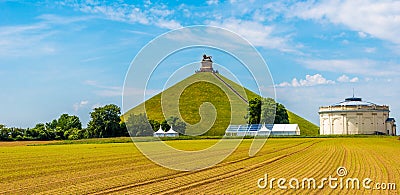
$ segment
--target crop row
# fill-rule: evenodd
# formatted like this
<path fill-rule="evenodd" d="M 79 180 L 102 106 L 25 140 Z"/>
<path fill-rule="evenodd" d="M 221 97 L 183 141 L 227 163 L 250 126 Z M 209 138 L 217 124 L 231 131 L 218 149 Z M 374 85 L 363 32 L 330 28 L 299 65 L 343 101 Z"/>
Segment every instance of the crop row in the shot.
<path fill-rule="evenodd" d="M 259 189 L 256 182 L 266 174 L 271 178 L 300 179 L 314 177 L 318 182 L 322 179 L 330 176 L 340 178 L 335 170 L 339 167 L 345 167 L 349 173 L 342 178 L 370 178 L 376 182 L 390 182 L 400 185 L 400 157 L 398 147 L 399 141 L 392 138 L 329 138 L 309 139 L 305 138 L 287 139 L 278 139 L 269 139 L 266 144 L 256 156 L 250 158 L 247 153 L 252 140 L 246 140 L 227 158 L 222 162 L 212 167 L 197 171 L 183 172 L 167 169 L 152 162 L 145 157 L 131 144 L 88 144 L 66 145 L 30 146 L 0 147 L 0 193 L 25 194 L 37 193 L 48 194 L 104 194 L 108 193 L 127 194 L 141 194 L 160 193 L 164 194 L 183 193 L 208 193 L 247 194 L 256 193 L 291 194 L 295 193 L 308 194 L 357 194 L 368 193 L 377 194 L 384 193 L 393 194 L 400 193 L 399 186 L 394 190 L 371 190 L 361 189 L 357 190 L 342 188 L 332 189 L 327 184 L 321 189 L 279 189 L 275 181 L 272 190 L 268 186 L 264 189 Z M 181 148 L 197 148 L 204 144 L 211 144 L 206 140 L 191 140 L 189 141 L 172 141 L 169 145 L 175 145 Z M 160 158 L 169 159 L 169 155 L 160 151 Z M 180 158 L 175 158 L 176 163 L 180 164 Z M 218 152 L 209 155 L 216 155 Z"/>

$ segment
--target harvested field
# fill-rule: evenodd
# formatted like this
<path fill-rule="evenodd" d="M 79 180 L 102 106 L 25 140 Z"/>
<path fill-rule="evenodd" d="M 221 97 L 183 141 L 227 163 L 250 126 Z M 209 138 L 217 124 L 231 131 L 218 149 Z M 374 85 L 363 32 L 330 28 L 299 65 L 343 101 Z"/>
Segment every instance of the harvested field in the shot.
<path fill-rule="evenodd" d="M 186 193 L 197 193 L 213 194 L 217 193 L 234 194 L 261 194 L 266 193 L 291 194 L 296 193 L 315 194 L 326 193 L 341 194 L 361 194 L 365 193 L 380 194 L 400 194 L 400 141 L 394 137 L 367 137 L 363 138 L 277 138 L 269 139 L 261 151 L 255 157 L 248 157 L 248 150 L 251 140 L 245 140 L 231 156 L 215 166 L 203 170 L 184 172 L 166 169 L 150 161 L 140 153 L 132 143 L 82 144 L 54 145 L 42 145 L 28 146 L 24 144 L 8 147 L 9 144 L 0 143 L 0 193 L 23 194 L 37 193 L 42 194 L 141 194 L 159 193 L 163 194 Z M 330 176 L 345 180 L 349 178 L 358 178 L 361 182 L 365 177 L 372 180 L 371 187 L 376 188 L 375 183 L 385 183 L 386 188 L 394 182 L 396 189 L 366 189 L 361 185 L 361 189 L 349 189 L 344 186 L 333 189 L 326 182 L 322 189 L 318 188 L 321 179 Z M 301 179 L 306 178 L 314 178 L 317 182 L 316 189 L 301 188 L 296 190 L 290 188 L 288 183 L 291 178 Z M 289 181 L 284 185 L 290 189 L 279 189 L 276 180 L 273 184 L 273 190 L 269 185 L 264 189 L 259 188 L 257 184 L 259 179 L 263 178 L 266 173 L 269 178 L 284 178 Z M 208 142 L 212 143 L 216 140 L 180 140 L 170 141 L 170 145 L 182 148 L 186 146 L 191 149 L 195 149 Z M 337 168 L 341 166 L 347 168 L 347 175 L 342 177 L 337 176 Z"/>

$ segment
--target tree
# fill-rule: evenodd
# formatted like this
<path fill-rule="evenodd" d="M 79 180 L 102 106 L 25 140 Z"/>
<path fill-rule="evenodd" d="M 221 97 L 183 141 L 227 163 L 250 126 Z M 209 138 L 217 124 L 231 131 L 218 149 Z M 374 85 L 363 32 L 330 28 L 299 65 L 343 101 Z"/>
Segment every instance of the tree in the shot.
<path fill-rule="evenodd" d="M 57 121 L 55 118 L 54 120 L 50 122 L 45 124 L 45 127 L 48 132 L 53 132 L 54 136 L 54 139 L 69 139 L 67 138 L 69 137 L 65 136 L 65 132 L 69 131 L 71 129 L 82 129 L 82 125 L 78 116 L 65 114 L 62 114 Z"/>
<path fill-rule="evenodd" d="M 84 138 L 85 130 L 80 129 L 76 128 L 72 128 L 64 132 L 64 137 L 69 140 L 76 140 Z"/>
<path fill-rule="evenodd" d="M 260 123 L 261 109 L 261 104 L 262 104 L 261 100 L 257 98 L 254 98 L 249 101 L 249 106 L 248 111 L 249 109 L 248 116 L 248 123 L 251 124 L 258 124 Z"/>
<path fill-rule="evenodd" d="M 9 130 L 8 127 L 7 129 L 5 125 L 1 124 L 0 125 L 0 140 L 4 141 L 9 139 Z"/>
<path fill-rule="evenodd" d="M 184 135 L 185 133 L 186 127 L 186 123 L 185 123 L 178 118 L 179 117 L 172 116 L 170 117 L 166 120 L 169 125 L 173 127 L 173 131 L 174 130 Z"/>
<path fill-rule="evenodd" d="M 26 139 L 35 139 L 37 138 L 39 134 L 37 130 L 34 128 L 27 128 L 25 136 Z"/>
<path fill-rule="evenodd" d="M 167 131 L 171 128 L 171 127 L 165 119 L 164 121 L 162 121 L 160 125 L 161 125 L 162 130 Z"/>
<path fill-rule="evenodd" d="M 138 114 L 140 115 L 131 114 L 128 118 L 126 124 L 126 126 L 129 132 L 130 136 L 134 137 L 141 136 L 148 136 L 153 135 L 153 130 L 151 124 L 148 122 L 147 117 L 145 114 Z"/>
<path fill-rule="evenodd" d="M 153 131 L 157 131 L 160 127 L 160 123 L 158 121 L 154 120 L 150 119 L 152 120 L 148 120 L 148 121 L 150 124 L 153 130 Z"/>
<path fill-rule="evenodd" d="M 274 99 L 270 98 L 263 98 L 262 101 L 261 112 L 260 123 L 263 124 L 269 124 L 274 123 L 276 111 L 276 103 Z"/>
<path fill-rule="evenodd" d="M 45 124 L 41 123 L 37 123 L 35 127 L 31 129 L 32 134 L 32 138 L 42 140 L 48 140 L 53 138 L 51 137 L 53 137 L 51 133 L 46 130 Z"/>
<path fill-rule="evenodd" d="M 120 129 L 121 135 L 119 136 L 129 136 L 129 131 L 128 133 L 127 127 L 125 122 L 121 121 L 120 124 Z"/>
<path fill-rule="evenodd" d="M 275 100 L 271 98 L 261 98 L 263 99 L 254 98 L 249 101 L 249 109 L 248 107 L 249 112 L 247 117 L 248 119 L 248 123 L 251 124 L 269 123 L 282 124 L 288 124 L 289 122 L 287 111 L 284 105 L 275 102 Z"/>
<path fill-rule="evenodd" d="M 51 120 L 53 121 L 45 124 L 47 129 L 56 129 L 58 122 L 55 118 L 54 120 Z"/>
<path fill-rule="evenodd" d="M 120 124 L 121 120 L 120 116 L 121 112 L 119 107 L 113 104 L 110 104 L 103 107 L 94 108 L 94 111 L 90 113 L 91 117 L 91 121 L 89 121 L 87 129 L 88 133 L 88 136 L 93 137 L 103 138 L 104 137 L 112 137 L 119 136 L 121 135 L 121 131 Z"/>
<path fill-rule="evenodd" d="M 9 139 L 10 138 L 16 140 L 16 139 L 21 140 L 23 137 L 25 133 L 25 130 L 21 128 L 11 127 L 12 128 L 8 128 Z"/>
<path fill-rule="evenodd" d="M 78 117 L 74 115 L 62 114 L 56 123 L 56 126 L 59 127 L 65 131 L 73 128 L 80 129 L 82 129 L 82 125 L 80 121 L 79 117 Z M 51 123 L 54 123 L 54 119 L 53 122 Z"/>
<path fill-rule="evenodd" d="M 274 123 L 277 124 L 289 124 L 289 119 L 286 108 L 285 107 L 285 106 L 279 103 L 276 103 L 276 114 Z"/>

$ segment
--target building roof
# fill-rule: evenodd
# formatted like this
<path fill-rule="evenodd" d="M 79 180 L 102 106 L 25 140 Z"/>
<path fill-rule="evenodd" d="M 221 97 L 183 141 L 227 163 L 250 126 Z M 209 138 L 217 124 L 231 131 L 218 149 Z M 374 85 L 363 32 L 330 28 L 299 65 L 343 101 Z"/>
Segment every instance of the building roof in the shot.
<path fill-rule="evenodd" d="M 272 131 L 281 131 L 279 132 L 286 131 L 297 131 L 299 127 L 298 128 L 298 124 L 275 124 L 273 127 Z"/>
<path fill-rule="evenodd" d="M 370 102 L 362 101 L 362 98 L 356 97 L 349 97 L 351 98 L 346 98 L 345 101 L 340 102 L 332 105 L 333 106 L 376 106 L 377 104 Z"/>
<path fill-rule="evenodd" d="M 157 134 L 163 134 L 166 133 L 162 130 L 161 125 L 159 129 L 159 130 L 154 133 Z"/>
<path fill-rule="evenodd" d="M 395 119 L 393 118 L 387 118 L 386 122 L 395 122 Z"/>
<path fill-rule="evenodd" d="M 169 134 L 177 134 L 177 132 L 173 130 L 172 126 L 166 133 Z"/>

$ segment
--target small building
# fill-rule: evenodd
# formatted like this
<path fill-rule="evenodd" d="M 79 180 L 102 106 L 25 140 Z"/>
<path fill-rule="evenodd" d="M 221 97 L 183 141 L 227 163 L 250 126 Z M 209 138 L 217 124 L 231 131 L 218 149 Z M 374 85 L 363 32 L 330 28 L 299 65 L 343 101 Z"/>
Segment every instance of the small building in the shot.
<path fill-rule="evenodd" d="M 300 129 L 298 125 L 299 124 L 275 124 L 273 127 L 271 134 L 274 135 L 300 135 Z"/>
<path fill-rule="evenodd" d="M 380 105 L 370 102 L 363 101 L 362 98 L 354 97 L 348 98 L 344 101 L 328 106 L 323 106 L 319 108 L 320 122 L 320 135 L 329 135 L 333 134 L 337 135 L 356 134 L 380 134 L 395 135 L 396 129 L 395 121 L 393 118 L 389 118 L 389 106 L 385 105 Z"/>
<path fill-rule="evenodd" d="M 242 125 L 229 125 L 225 133 L 226 136 L 266 136 L 273 135 L 277 136 L 292 135 L 300 135 L 300 129 L 298 125 L 299 124 L 246 124 Z"/>

